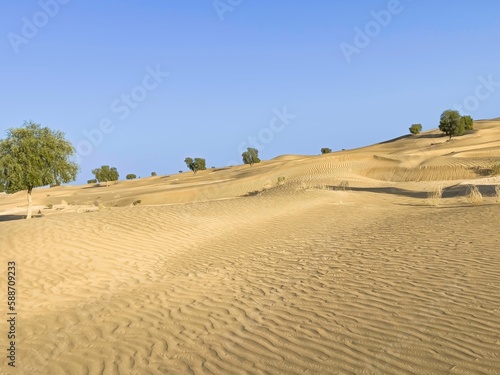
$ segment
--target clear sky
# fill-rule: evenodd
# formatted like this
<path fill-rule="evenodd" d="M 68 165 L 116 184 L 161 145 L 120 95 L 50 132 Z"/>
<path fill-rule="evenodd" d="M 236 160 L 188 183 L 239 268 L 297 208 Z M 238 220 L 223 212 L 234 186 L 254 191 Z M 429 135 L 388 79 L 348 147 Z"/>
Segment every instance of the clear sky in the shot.
<path fill-rule="evenodd" d="M 27 119 L 64 132 L 78 150 L 81 169 L 77 181 L 81 183 L 93 177 L 90 170 L 104 164 L 117 167 L 122 179 L 130 172 L 146 178 L 154 170 L 160 175 L 187 169 L 183 161 L 187 156 L 207 158 L 207 167 L 241 164 L 241 149 L 252 145 L 258 147 L 262 160 L 285 154 L 319 154 L 322 146 L 336 150 L 359 147 L 407 134 L 411 123 L 421 123 L 425 130 L 437 127 L 441 112 L 452 107 L 477 119 L 500 117 L 500 4 L 499 0 L 468 1 L 392 0 L 374 1 L 324 0 L 140 0 L 19 0 L 0 2 L 0 137 L 4 137 L 6 128 L 21 126 Z"/>

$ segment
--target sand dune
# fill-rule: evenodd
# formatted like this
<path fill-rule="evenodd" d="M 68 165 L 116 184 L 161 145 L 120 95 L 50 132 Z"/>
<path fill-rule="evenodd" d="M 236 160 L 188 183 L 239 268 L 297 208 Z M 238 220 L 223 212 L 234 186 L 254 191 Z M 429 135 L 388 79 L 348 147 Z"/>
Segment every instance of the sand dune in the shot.
<path fill-rule="evenodd" d="M 1 373 L 44 374 L 496 374 L 500 366 L 500 247 L 497 224 L 500 220 L 500 203 L 488 195 L 479 206 L 468 203 L 460 186 L 476 184 L 485 189 L 500 184 L 499 178 L 479 176 L 475 167 L 486 168 L 499 158 L 500 120 L 478 122 L 476 132 L 446 143 L 433 132 L 358 149 L 311 157 L 290 155 L 253 165 L 111 183 L 109 187 L 76 186 L 39 189 L 33 195 L 41 217 L 31 221 L 22 221 L 25 194 L 0 195 L 0 237 L 3 264 L 13 258 L 18 265 L 18 365 L 11 373 L 2 358 Z M 444 185 L 446 191 L 437 207 L 426 203 L 427 192 Z M 337 190 L 342 181 L 350 183 L 348 191 Z"/>

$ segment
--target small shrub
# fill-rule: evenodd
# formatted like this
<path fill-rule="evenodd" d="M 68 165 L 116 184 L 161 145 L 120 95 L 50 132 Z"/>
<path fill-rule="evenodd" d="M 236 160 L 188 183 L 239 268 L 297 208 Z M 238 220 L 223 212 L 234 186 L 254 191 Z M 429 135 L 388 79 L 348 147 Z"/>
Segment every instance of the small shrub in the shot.
<path fill-rule="evenodd" d="M 427 201 L 429 205 L 437 206 L 441 200 L 442 196 L 442 186 L 438 186 L 434 191 L 428 192 Z"/>
<path fill-rule="evenodd" d="M 412 124 L 409 129 L 410 133 L 414 135 L 415 135 L 419 134 L 422 130 L 422 125 L 420 124 Z"/>
<path fill-rule="evenodd" d="M 151 176 L 157 176 L 157 173 L 155 172 L 151 172 Z"/>
<path fill-rule="evenodd" d="M 89 179 L 91 180 L 87 180 L 88 185 L 89 184 L 93 184 L 97 183 L 97 179 Z"/>
<path fill-rule="evenodd" d="M 242 153 L 242 159 L 245 165 L 246 164 L 250 164 L 251 166 L 256 163 L 260 163 L 261 161 L 259 157 L 258 156 L 258 149 L 248 147 L 246 151 Z"/>
<path fill-rule="evenodd" d="M 53 204 L 49 204 L 45 207 L 48 209 L 52 209 L 53 208 Z"/>
<path fill-rule="evenodd" d="M 266 181 L 263 187 L 263 191 L 264 191 L 268 190 L 272 188 L 272 182 L 270 180 L 266 180 Z"/>
<path fill-rule="evenodd" d="M 490 169 L 490 174 L 491 176 L 495 176 L 500 175 L 500 163 L 495 163 L 494 165 L 493 163 Z"/>
<path fill-rule="evenodd" d="M 136 179 L 138 177 L 134 174 L 127 174 L 126 177 L 127 181 L 128 180 Z"/>
<path fill-rule="evenodd" d="M 141 200 L 137 200 L 133 202 L 133 204 L 134 206 L 140 204 L 141 202 Z"/>
<path fill-rule="evenodd" d="M 300 181 L 300 183 L 299 185 L 296 189 L 296 191 L 304 190 L 308 189 L 308 185 L 304 182 L 306 181 Z"/>
<path fill-rule="evenodd" d="M 477 186 L 473 185 L 469 185 L 467 190 L 467 194 L 466 196 L 468 201 L 472 204 L 478 204 L 482 202 L 483 201 L 483 197 Z"/>
<path fill-rule="evenodd" d="M 184 172 L 181 170 L 178 171 L 179 174 Z"/>
<path fill-rule="evenodd" d="M 283 185 L 285 181 L 286 178 L 284 177 L 278 177 L 278 185 Z"/>
<path fill-rule="evenodd" d="M 329 148 L 321 148 L 321 153 L 324 154 L 330 153 L 333 151 Z"/>
<path fill-rule="evenodd" d="M 339 190 L 344 190 L 344 191 L 349 189 L 349 182 L 345 180 L 343 180 L 339 185 Z"/>

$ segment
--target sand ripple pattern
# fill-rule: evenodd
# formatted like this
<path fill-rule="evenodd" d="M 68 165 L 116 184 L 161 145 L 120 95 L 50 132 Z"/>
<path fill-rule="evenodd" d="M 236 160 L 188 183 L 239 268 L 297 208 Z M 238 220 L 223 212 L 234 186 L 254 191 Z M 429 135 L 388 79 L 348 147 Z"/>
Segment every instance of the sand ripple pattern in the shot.
<path fill-rule="evenodd" d="M 496 374 L 500 366 L 500 239 L 496 223 L 500 222 L 500 205 L 439 209 L 393 205 L 373 211 L 370 205 L 351 202 L 347 193 L 339 206 L 337 192 L 321 191 L 282 196 L 265 196 L 185 205 L 127 208 L 79 215 L 71 214 L 28 222 L 2 223 L 0 240 L 19 265 L 20 311 L 19 374 L 450 374 Z"/>

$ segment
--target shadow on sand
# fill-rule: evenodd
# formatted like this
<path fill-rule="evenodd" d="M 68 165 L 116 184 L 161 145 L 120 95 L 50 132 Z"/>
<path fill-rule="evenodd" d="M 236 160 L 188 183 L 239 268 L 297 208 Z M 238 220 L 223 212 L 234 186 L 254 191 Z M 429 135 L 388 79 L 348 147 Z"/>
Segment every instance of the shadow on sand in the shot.
<path fill-rule="evenodd" d="M 354 187 L 350 187 L 346 190 L 355 191 L 385 194 L 396 195 L 420 199 L 424 199 L 428 197 L 428 191 L 416 191 L 408 190 L 392 187 L 370 188 Z M 455 185 L 444 189 L 443 188 L 442 198 L 454 198 L 464 196 L 466 196 L 470 185 Z M 492 197 L 496 195 L 495 189 L 497 185 L 476 185 L 481 194 L 485 197 Z M 339 190 L 338 186 L 329 186 L 329 190 Z"/>
<path fill-rule="evenodd" d="M 26 215 L 0 215 L 0 222 L 9 221 L 25 219 L 26 217 Z"/>

